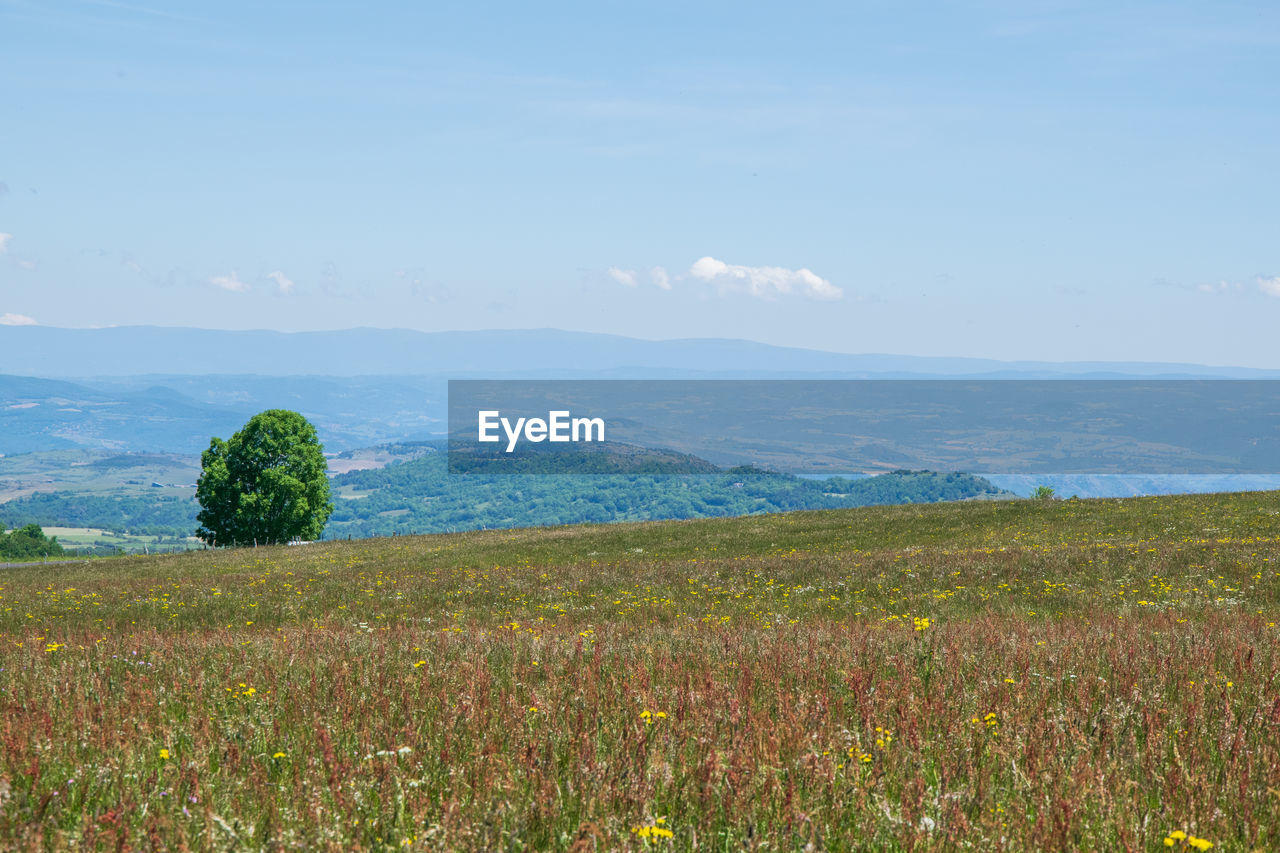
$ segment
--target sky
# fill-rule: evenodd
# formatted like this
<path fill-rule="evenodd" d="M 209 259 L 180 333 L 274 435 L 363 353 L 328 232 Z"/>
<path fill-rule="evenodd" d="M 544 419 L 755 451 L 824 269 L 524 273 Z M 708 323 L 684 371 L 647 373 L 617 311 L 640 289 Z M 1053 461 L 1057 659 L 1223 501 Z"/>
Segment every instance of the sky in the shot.
<path fill-rule="evenodd" d="M 100 326 L 141 324 L 294 331 L 362 326 L 432 330 L 552 327 L 650 338 L 723 337 L 838 351 L 1019 359 L 1170 361 L 1280 368 L 1280 5 L 1267 2 L 806 2 L 358 3 L 0 0 L 0 325 Z"/>

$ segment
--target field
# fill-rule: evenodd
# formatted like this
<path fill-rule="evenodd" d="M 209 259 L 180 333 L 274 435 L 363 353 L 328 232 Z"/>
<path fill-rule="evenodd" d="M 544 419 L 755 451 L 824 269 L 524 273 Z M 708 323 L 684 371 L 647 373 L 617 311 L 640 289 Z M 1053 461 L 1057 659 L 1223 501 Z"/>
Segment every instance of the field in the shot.
<path fill-rule="evenodd" d="M 0 457 L 0 502 L 47 492 L 65 492 L 81 495 L 191 497 L 194 493 L 193 486 L 200 472 L 199 457 L 172 453 L 123 453 L 104 450 L 74 449 L 26 453 Z"/>
<path fill-rule="evenodd" d="M 90 549 L 104 550 L 115 549 L 132 552 L 140 552 L 144 550 L 165 552 L 190 548 L 200 547 L 201 543 L 194 536 L 185 539 L 169 538 L 151 535 L 118 533 L 97 528 L 47 526 L 42 529 L 49 536 L 56 536 L 59 543 L 65 548 L 83 551 Z"/>
<path fill-rule="evenodd" d="M 1008 501 L 795 513 L 745 518 L 408 537 L 6 569 L 0 577 L 0 845 L 20 849 L 822 850 L 1005 849 L 1255 850 L 1280 846 L 1280 495 L 1258 493 L 1091 501 Z"/>

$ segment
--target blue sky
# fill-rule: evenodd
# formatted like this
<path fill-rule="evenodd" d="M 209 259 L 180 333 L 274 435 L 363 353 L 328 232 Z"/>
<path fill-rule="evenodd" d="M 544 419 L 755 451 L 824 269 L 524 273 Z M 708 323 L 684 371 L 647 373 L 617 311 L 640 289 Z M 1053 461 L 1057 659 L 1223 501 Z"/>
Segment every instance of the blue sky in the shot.
<path fill-rule="evenodd" d="M 1062 360 L 1133 359 L 1280 367 L 1280 167 L 1280 6 L 1270 3 L 628 3 L 192 3 L 0 0 L 0 322 L 72 326 L 142 324 L 294 330 L 360 326 L 447 329 L 555 327 L 655 338 L 730 337 L 842 351 Z"/>

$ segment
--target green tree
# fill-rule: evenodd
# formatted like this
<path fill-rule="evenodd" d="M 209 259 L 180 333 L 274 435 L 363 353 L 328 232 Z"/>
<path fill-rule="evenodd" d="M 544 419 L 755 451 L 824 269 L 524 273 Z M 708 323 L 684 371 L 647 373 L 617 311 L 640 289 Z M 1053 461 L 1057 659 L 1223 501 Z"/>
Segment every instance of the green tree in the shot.
<path fill-rule="evenodd" d="M 38 557 L 58 556 L 64 553 L 62 546 L 56 541 L 56 537 L 47 537 L 39 525 L 32 523 L 8 533 L 4 533 L 4 525 L 0 523 L 0 558 L 27 559 Z"/>
<path fill-rule="evenodd" d="M 281 543 L 296 539 L 317 540 L 333 509 L 323 450 L 312 424 L 296 412 L 274 409 L 256 415 L 228 441 L 215 437 L 202 456 L 202 473 L 197 484 L 196 498 L 201 507 L 197 536 L 213 546 Z"/>

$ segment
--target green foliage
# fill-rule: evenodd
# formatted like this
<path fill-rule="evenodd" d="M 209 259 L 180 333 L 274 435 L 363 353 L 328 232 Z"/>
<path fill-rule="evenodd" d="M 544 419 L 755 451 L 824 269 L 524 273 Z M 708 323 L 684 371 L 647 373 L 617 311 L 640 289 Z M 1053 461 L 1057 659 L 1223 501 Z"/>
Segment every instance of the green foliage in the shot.
<path fill-rule="evenodd" d="M 326 535 L 337 538 L 388 535 L 397 532 L 438 532 L 580 523 L 741 516 L 794 510 L 947 501 L 1000 494 L 986 479 L 967 474 L 903 470 L 864 479 L 806 479 L 745 466 L 708 474 L 685 475 L 611 474 L 516 476 L 448 473 L 444 452 L 434 452 L 404 463 L 346 474 L 333 479 L 340 496 Z"/>
<path fill-rule="evenodd" d="M 39 525 L 32 523 L 8 533 L 4 533 L 4 525 L 0 523 L 0 559 L 20 560 L 62 555 L 64 550 L 55 537 L 47 537 Z"/>
<path fill-rule="evenodd" d="M 947 501 L 1000 495 L 988 481 L 972 475 L 899 470 L 875 478 L 811 480 L 745 466 L 703 475 L 586 475 L 505 476 L 447 473 L 442 442 L 390 445 L 385 451 L 423 454 L 409 461 L 334 477 L 331 484 L 339 498 L 324 535 L 332 538 L 361 537 L 410 532 L 436 532 L 600 522 L 740 516 L 792 510 Z M 30 523 L 93 528 L 142 535 L 185 538 L 196 529 L 199 506 L 194 499 L 170 496 L 106 496 L 48 493 L 0 504 L 0 520 L 14 526 Z"/>
<path fill-rule="evenodd" d="M 54 493 L 39 493 L 28 497 L 0 504 L 0 521 L 15 527 L 32 523 L 48 526 L 85 527 L 132 534 L 180 538 L 190 536 L 197 526 L 196 517 L 199 508 L 194 499 L 168 496 L 112 496 Z"/>
<path fill-rule="evenodd" d="M 1050 500 L 1054 499 L 1055 491 L 1052 487 L 1045 485 L 1038 485 L 1032 493 L 1031 498 L 1037 500 Z"/>
<path fill-rule="evenodd" d="M 491 474 L 499 476 L 521 474 L 555 475 L 560 474 L 587 475 L 618 474 L 642 475 L 699 474 L 714 474 L 722 472 L 718 466 L 697 456 L 663 449 L 646 448 L 610 442 L 569 447 L 546 444 L 526 444 L 509 453 L 500 445 L 480 447 L 460 442 L 449 449 L 449 471 L 454 474 Z"/>
<path fill-rule="evenodd" d="M 313 426 L 297 412 L 275 409 L 257 414 L 227 442 L 215 436 L 202 456 L 202 473 L 198 482 L 196 498 L 202 508 L 196 517 L 201 525 L 196 534 L 209 544 L 234 545 L 279 543 L 297 539 L 318 539 L 333 509 L 322 448 Z"/>

